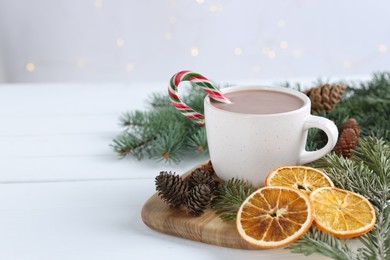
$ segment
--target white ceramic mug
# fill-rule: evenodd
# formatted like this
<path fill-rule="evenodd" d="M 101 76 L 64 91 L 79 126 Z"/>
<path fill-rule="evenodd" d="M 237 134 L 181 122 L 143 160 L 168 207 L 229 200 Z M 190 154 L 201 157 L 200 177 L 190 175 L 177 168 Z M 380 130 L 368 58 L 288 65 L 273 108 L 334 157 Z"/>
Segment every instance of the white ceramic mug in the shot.
<path fill-rule="evenodd" d="M 264 185 L 265 179 L 269 172 L 278 166 L 306 164 L 320 158 L 332 150 L 338 139 L 338 129 L 332 121 L 322 117 L 310 115 L 311 104 L 310 99 L 304 94 L 298 91 L 286 88 L 257 86 L 255 87 L 237 87 L 222 89 L 223 93 L 252 90 L 267 90 L 280 92 L 297 97 L 303 101 L 303 105 L 298 109 L 287 112 L 271 114 L 246 114 L 227 111 L 214 107 L 207 96 L 204 102 L 206 131 L 210 156 L 216 174 L 224 181 L 234 177 L 246 180 L 257 187 Z M 308 128 L 319 128 L 327 134 L 328 142 L 324 147 L 316 151 L 305 151 Z"/>

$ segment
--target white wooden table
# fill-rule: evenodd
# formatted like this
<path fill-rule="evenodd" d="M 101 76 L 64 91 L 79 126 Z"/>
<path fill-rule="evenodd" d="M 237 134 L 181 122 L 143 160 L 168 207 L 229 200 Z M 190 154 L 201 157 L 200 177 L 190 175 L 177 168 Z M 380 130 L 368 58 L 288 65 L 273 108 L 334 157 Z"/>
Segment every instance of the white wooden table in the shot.
<path fill-rule="evenodd" d="M 0 84 L 0 259 L 13 260 L 102 259 L 243 259 L 301 259 L 304 255 L 295 255 L 284 249 L 262 250 L 249 251 L 219 247 L 162 234 L 150 229 L 142 223 L 140 212 L 144 203 L 155 191 L 154 178 L 162 169 L 183 173 L 207 158 L 188 158 L 177 165 L 173 165 L 146 160 L 140 162 L 133 159 L 118 160 L 116 155 L 109 146 L 112 140 L 121 130 L 118 125 L 118 117 L 127 110 L 145 109 L 145 99 L 154 91 L 165 91 L 165 84 L 152 83 L 148 84 L 120 83 L 115 84 Z M 318 255 L 313 255 L 304 259 L 325 259 Z"/>

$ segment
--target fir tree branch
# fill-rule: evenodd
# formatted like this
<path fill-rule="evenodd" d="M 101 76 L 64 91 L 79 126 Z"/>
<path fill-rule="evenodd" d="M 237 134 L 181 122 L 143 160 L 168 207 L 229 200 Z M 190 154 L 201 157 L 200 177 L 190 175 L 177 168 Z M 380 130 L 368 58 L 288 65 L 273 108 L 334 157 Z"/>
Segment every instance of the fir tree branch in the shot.
<path fill-rule="evenodd" d="M 353 191 L 361 194 L 369 199 L 376 207 L 380 207 L 386 203 L 389 199 L 390 189 L 390 148 L 389 143 L 377 138 L 368 137 L 360 140 L 354 155 L 351 159 L 347 159 L 334 154 L 330 154 L 313 163 L 313 166 L 319 168 L 323 168 L 334 182 L 337 187 Z"/>
<path fill-rule="evenodd" d="M 136 128 L 139 128 L 143 127 L 147 124 L 148 118 L 146 113 L 139 111 L 136 111 L 132 112 L 127 112 L 122 115 L 119 120 L 122 127 L 126 127 L 128 131 L 131 127 L 138 129 Z"/>
<path fill-rule="evenodd" d="M 374 206 L 376 212 L 377 222 L 373 230 L 369 233 L 359 238 L 365 247 L 359 249 L 359 257 L 363 259 L 378 259 L 382 260 L 389 259 L 390 255 L 390 180 L 390 143 L 383 140 L 372 137 L 368 137 L 360 140 L 357 148 L 352 158 L 348 159 L 332 154 L 328 155 L 314 163 L 313 166 L 323 168 L 334 182 L 336 186 L 359 193 L 369 199 Z"/>
<path fill-rule="evenodd" d="M 316 128 L 310 128 L 308 131 L 307 141 L 306 146 L 306 150 L 309 151 L 315 151 L 319 149 L 325 145 L 325 141 L 322 135 L 321 134 L 321 130 Z"/>
<path fill-rule="evenodd" d="M 350 260 L 355 258 L 355 255 L 352 250 L 347 243 L 343 242 L 339 239 L 328 233 L 324 233 L 320 231 L 314 227 L 310 227 L 312 228 L 302 237 L 297 241 L 285 248 L 294 253 L 298 253 L 303 254 L 307 256 L 316 253 L 329 257 L 333 259 L 342 260 Z"/>
<path fill-rule="evenodd" d="M 171 106 L 171 103 L 167 95 L 168 94 L 158 93 L 152 93 L 149 97 L 147 101 L 147 103 L 151 106 L 152 110 L 154 108 L 159 108 Z"/>
<path fill-rule="evenodd" d="M 390 203 L 386 203 L 386 208 L 382 211 L 377 212 L 377 221 L 376 225 L 373 230 L 369 233 L 359 238 L 361 242 L 366 246 L 360 249 L 362 255 L 364 259 L 375 259 L 384 260 L 390 258 L 390 217 L 389 219 L 390 213 Z"/>
<path fill-rule="evenodd" d="M 380 179 L 380 183 L 384 187 L 380 187 L 388 194 L 390 191 L 390 144 L 378 138 L 369 137 L 360 141 L 359 145 L 354 153 L 355 158 L 352 159 L 356 161 L 360 160 L 364 162 Z"/>
<path fill-rule="evenodd" d="M 113 144 L 111 146 L 118 155 L 122 158 L 130 154 L 140 160 L 143 158 L 143 150 L 147 144 L 154 140 L 152 138 L 147 140 L 142 140 L 138 138 L 134 135 L 130 133 L 125 132 L 118 136 L 117 137 L 117 138 L 113 140 Z"/>
<path fill-rule="evenodd" d="M 195 151 L 199 153 L 204 153 L 208 152 L 207 137 L 205 127 L 201 127 L 196 131 L 192 137 L 188 138 L 188 145 L 187 143 L 188 148 L 192 151 Z"/>
<path fill-rule="evenodd" d="M 172 161 L 177 163 L 181 160 L 183 153 L 185 134 L 186 133 L 185 128 L 181 125 L 171 125 L 166 128 L 159 131 L 157 135 L 156 139 L 154 143 L 151 157 L 159 161 L 165 160 L 169 162 Z"/>
<path fill-rule="evenodd" d="M 143 159 L 146 155 L 158 161 L 174 162 L 177 163 L 182 159 L 184 152 L 189 151 L 198 153 L 207 152 L 207 139 L 204 131 L 204 127 L 200 127 L 192 121 L 185 117 L 171 105 L 168 95 L 159 93 L 151 94 L 150 100 L 147 102 L 152 106 L 150 110 L 144 112 L 138 111 L 124 113 L 120 119 L 121 126 L 125 127 L 125 131 L 116 137 L 111 145 L 120 158 L 130 155 L 138 159 Z M 196 90 L 191 88 L 189 95 L 193 96 L 187 100 L 189 105 L 195 107 L 202 104 L 205 94 L 198 90 L 196 94 L 190 92 Z"/>
<path fill-rule="evenodd" d="M 255 191 L 254 187 L 243 180 L 232 178 L 219 186 L 215 193 L 215 196 L 211 202 L 211 206 L 216 212 L 222 220 L 227 221 L 234 220 L 241 205 L 248 196 Z"/>

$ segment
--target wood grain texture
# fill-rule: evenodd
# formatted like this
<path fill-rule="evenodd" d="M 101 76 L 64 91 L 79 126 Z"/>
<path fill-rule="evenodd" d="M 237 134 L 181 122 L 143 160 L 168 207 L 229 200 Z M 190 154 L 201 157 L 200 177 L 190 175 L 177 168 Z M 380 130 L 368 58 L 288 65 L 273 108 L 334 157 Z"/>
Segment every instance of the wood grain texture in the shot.
<path fill-rule="evenodd" d="M 160 232 L 188 239 L 219 246 L 242 249 L 255 249 L 255 248 L 243 240 L 239 235 L 234 221 L 224 222 L 215 213 L 213 209 L 207 209 L 202 215 L 195 217 L 187 213 L 184 208 L 171 208 L 155 193 L 143 206 L 141 214 L 143 222 L 148 226 L 153 229 Z M 195 169 L 206 163 L 202 163 L 184 174 L 183 177 L 187 176 Z"/>

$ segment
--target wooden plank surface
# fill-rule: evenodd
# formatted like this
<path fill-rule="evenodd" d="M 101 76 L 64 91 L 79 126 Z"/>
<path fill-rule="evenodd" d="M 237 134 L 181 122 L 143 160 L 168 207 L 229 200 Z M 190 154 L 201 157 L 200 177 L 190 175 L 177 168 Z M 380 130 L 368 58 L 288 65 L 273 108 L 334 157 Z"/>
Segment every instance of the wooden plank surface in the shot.
<path fill-rule="evenodd" d="M 177 165 L 173 164 L 157 163 L 152 160 L 137 161 L 133 159 L 118 160 L 109 145 L 113 136 L 121 130 L 118 125 L 118 118 L 124 110 L 145 109 L 145 97 L 157 90 L 161 90 L 161 84 L 143 84 L 135 82 L 130 84 L 106 84 L 98 86 L 91 84 L 14 84 L 0 85 L 0 198 L 0 255 L 0 259 L 37 260 L 82 260 L 86 259 L 103 260 L 153 259 L 168 260 L 184 257 L 188 260 L 281 259 L 296 260 L 304 257 L 281 248 L 269 250 L 241 250 L 201 243 L 156 231 L 145 226 L 141 218 L 142 207 L 154 192 L 154 178 L 161 170 L 174 171 L 181 174 L 206 159 L 201 157 L 187 158 Z M 304 258 L 317 260 L 325 258 L 316 254 Z M 205 236 L 204 230 L 197 230 L 197 236 Z"/>
<path fill-rule="evenodd" d="M 206 159 L 206 157 L 186 158 L 179 164 L 168 164 L 147 159 L 141 161 L 131 158 L 120 160 L 110 145 L 112 141 L 123 129 L 119 125 L 119 118 L 125 111 L 144 110 L 148 109 L 147 100 L 151 93 L 160 92 L 165 93 L 167 83 L 134 83 L 130 83 L 72 84 L 59 83 L 55 84 L 0 84 L 0 183 L 29 182 L 54 182 L 58 181 L 126 179 L 139 179 L 152 178 L 162 170 L 182 172 Z"/>

